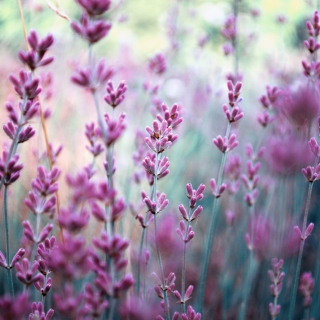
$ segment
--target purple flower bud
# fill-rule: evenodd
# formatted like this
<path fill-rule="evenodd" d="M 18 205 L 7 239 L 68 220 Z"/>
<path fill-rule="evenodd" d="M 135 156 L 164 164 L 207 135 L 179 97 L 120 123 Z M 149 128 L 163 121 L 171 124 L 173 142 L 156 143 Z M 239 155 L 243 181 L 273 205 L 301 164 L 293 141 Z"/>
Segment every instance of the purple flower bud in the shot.
<path fill-rule="evenodd" d="M 8 267 L 6 259 L 3 253 L 0 251 L 0 266 L 6 268 Z"/>
<path fill-rule="evenodd" d="M 269 303 L 269 308 L 270 316 L 271 314 L 272 318 L 275 318 L 279 315 L 281 307 L 282 306 L 278 305 L 274 306 L 273 303 Z"/>
<path fill-rule="evenodd" d="M 13 140 L 15 136 L 17 130 L 17 126 L 16 125 L 15 126 L 13 122 L 9 121 L 7 124 L 3 125 L 3 129 L 5 133 L 6 133 L 9 138 Z"/>
<path fill-rule="evenodd" d="M 41 274 L 38 273 L 36 274 L 39 264 L 37 261 L 34 261 L 32 266 L 31 267 L 30 262 L 27 258 L 23 258 L 21 262 L 16 262 L 15 265 L 17 272 L 17 278 L 23 283 L 27 286 L 28 286 L 33 283 L 39 281 L 40 277 L 41 279 Z"/>
<path fill-rule="evenodd" d="M 32 312 L 29 316 L 29 320 L 49 320 L 53 317 L 54 313 L 54 311 L 53 309 L 49 309 L 47 313 L 45 313 L 43 305 L 41 302 L 35 303 L 37 302 L 33 302 L 32 305 Z"/>
<path fill-rule="evenodd" d="M 314 227 L 314 223 L 310 223 L 306 229 L 305 232 L 305 238 L 309 237 L 310 236 L 312 231 Z"/>
<path fill-rule="evenodd" d="M 203 207 L 202 206 L 198 206 L 194 211 L 191 216 L 190 221 L 192 221 L 198 218 L 202 212 L 203 211 Z"/>

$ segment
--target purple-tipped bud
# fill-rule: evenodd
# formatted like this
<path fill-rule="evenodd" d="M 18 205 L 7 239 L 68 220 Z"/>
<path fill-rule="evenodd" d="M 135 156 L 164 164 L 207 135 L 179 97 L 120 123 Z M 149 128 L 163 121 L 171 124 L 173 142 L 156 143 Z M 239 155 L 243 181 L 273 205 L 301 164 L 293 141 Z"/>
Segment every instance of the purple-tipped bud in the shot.
<path fill-rule="evenodd" d="M 3 253 L 0 251 L 0 267 L 8 268 L 6 267 L 8 267 L 6 259 Z"/>
<path fill-rule="evenodd" d="M 179 210 L 184 220 L 185 219 L 187 222 L 189 219 L 188 214 L 186 209 L 181 203 L 179 206 Z"/>
<path fill-rule="evenodd" d="M 295 232 L 302 241 L 303 239 L 302 233 L 299 227 L 298 226 L 294 226 L 294 228 L 293 228 Z"/>
<path fill-rule="evenodd" d="M 43 242 L 49 235 L 53 228 L 53 225 L 51 224 L 47 224 L 42 230 L 40 233 L 38 240 L 37 238 L 37 243 Z"/>
<path fill-rule="evenodd" d="M 22 143 L 28 140 L 33 136 L 34 136 L 35 132 L 35 131 L 29 124 L 29 126 L 20 132 L 18 136 L 18 143 Z"/>
<path fill-rule="evenodd" d="M 279 315 L 281 307 L 282 306 L 278 305 L 274 306 L 273 303 L 269 303 L 269 308 L 270 316 L 271 314 L 272 318 L 275 318 Z"/>
<path fill-rule="evenodd" d="M 191 219 L 190 217 L 190 221 L 192 221 L 198 218 L 202 212 L 203 211 L 203 207 L 202 206 L 198 206 L 192 214 Z"/>
<path fill-rule="evenodd" d="M 305 238 L 309 237 L 311 234 L 314 227 L 314 223 L 310 223 L 306 229 L 305 232 Z"/>

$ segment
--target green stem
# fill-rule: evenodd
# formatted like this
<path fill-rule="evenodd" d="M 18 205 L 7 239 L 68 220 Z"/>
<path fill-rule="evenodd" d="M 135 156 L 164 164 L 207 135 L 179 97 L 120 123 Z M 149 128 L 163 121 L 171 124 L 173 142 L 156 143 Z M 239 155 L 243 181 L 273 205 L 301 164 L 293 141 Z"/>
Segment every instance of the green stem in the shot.
<path fill-rule="evenodd" d="M 157 220 L 156 218 L 157 214 L 155 214 L 154 217 L 154 223 L 155 237 L 156 249 L 157 253 L 157 257 L 160 269 L 162 285 L 163 289 L 164 288 L 163 292 L 164 296 L 165 308 L 165 316 L 166 320 L 170 320 L 170 316 L 168 300 L 167 293 L 165 286 L 165 282 L 163 266 L 160 251 L 157 236 Z"/>
<path fill-rule="evenodd" d="M 187 244 L 185 241 L 184 243 L 183 257 L 182 274 L 182 279 L 181 296 L 184 301 L 185 290 L 186 272 L 186 254 Z M 182 309 L 183 313 L 186 313 L 186 305 L 185 300 L 182 305 Z M 189 222 L 188 220 L 188 224 L 189 226 Z M 188 230 L 188 226 L 187 229 L 185 230 Z"/>
<path fill-rule="evenodd" d="M 9 268 L 10 260 L 10 251 L 9 232 L 8 213 L 8 202 L 7 204 L 8 196 L 8 186 L 5 185 L 4 192 L 4 208 L 5 222 L 6 242 L 6 258 L 8 266 L 7 268 L 8 282 L 10 290 L 10 293 L 13 298 L 14 294 L 13 281 L 12 275 L 12 271 L 10 267 Z"/>
<path fill-rule="evenodd" d="M 294 281 L 294 285 L 292 293 L 290 302 L 289 315 L 289 320 L 293 320 L 295 308 L 296 298 L 298 286 L 299 277 L 300 273 L 302 258 L 305 241 L 305 239 L 302 239 L 300 245 L 298 259 L 297 264 Z M 303 226 L 301 231 L 302 233 L 303 238 L 304 237 L 307 223 L 307 219 L 310 206 L 312 190 L 314 182 L 310 182 L 308 190 L 307 201 L 304 214 L 303 222 Z"/>
<path fill-rule="evenodd" d="M 246 318 L 246 312 L 249 295 L 254 272 L 253 267 L 254 261 L 253 250 L 250 250 L 249 263 L 249 270 L 248 270 L 245 282 L 244 289 L 244 295 L 243 302 L 241 306 L 240 315 L 239 319 L 241 320 L 245 320 Z"/>
<path fill-rule="evenodd" d="M 200 313 L 202 313 L 204 300 L 205 287 L 209 262 L 210 257 L 213 244 L 213 237 L 216 225 L 217 219 L 216 214 L 217 216 L 217 211 L 218 205 L 217 207 L 218 198 L 214 197 L 213 202 L 212 214 L 208 237 L 205 248 L 205 252 L 204 261 L 203 267 L 201 275 L 200 283 L 198 308 Z M 223 152 L 219 170 L 217 186 L 220 187 L 222 183 L 223 178 L 223 174 L 226 161 L 227 154 Z M 231 129 L 231 125 L 232 124 L 228 123 L 226 131 L 226 136 L 228 140 L 230 133 Z"/>
<path fill-rule="evenodd" d="M 145 228 L 143 228 L 141 237 L 140 241 L 139 252 L 138 260 L 138 264 L 137 269 L 138 267 L 137 274 L 137 295 L 140 296 L 141 278 L 141 265 L 142 255 L 143 247 L 145 232 L 146 231 Z"/>

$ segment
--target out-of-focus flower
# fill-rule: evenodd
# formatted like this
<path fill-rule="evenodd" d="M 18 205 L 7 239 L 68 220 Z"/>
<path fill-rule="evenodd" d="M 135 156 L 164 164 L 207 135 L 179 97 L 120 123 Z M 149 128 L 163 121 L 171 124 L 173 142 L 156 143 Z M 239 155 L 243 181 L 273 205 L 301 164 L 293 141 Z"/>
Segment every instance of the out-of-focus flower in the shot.
<path fill-rule="evenodd" d="M 71 24 L 71 28 L 72 28 L 74 32 L 78 34 L 91 44 L 93 44 L 99 41 L 106 36 L 111 28 L 111 23 L 107 22 L 103 20 L 90 20 L 88 16 L 84 13 L 81 17 L 80 22 L 73 21 Z"/>

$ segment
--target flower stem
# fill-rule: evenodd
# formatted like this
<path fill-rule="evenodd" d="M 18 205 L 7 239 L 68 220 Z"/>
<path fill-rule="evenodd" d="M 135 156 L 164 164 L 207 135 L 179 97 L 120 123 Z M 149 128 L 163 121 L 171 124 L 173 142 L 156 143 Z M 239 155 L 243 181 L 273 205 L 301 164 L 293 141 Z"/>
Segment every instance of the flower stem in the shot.
<path fill-rule="evenodd" d="M 303 252 L 305 241 L 305 239 L 301 239 L 297 264 L 294 281 L 294 285 L 292 293 L 290 302 L 289 315 L 289 320 L 293 320 L 295 308 L 296 298 L 298 286 L 299 277 L 301 266 Z M 307 223 L 307 219 L 310 206 L 312 190 L 314 181 L 309 183 L 307 198 L 303 221 L 302 234 L 304 236 L 306 228 Z"/>
<path fill-rule="evenodd" d="M 182 273 L 182 284 L 181 295 L 182 299 L 184 299 L 185 291 L 186 272 L 186 258 L 187 244 L 188 243 L 184 242 L 183 258 Z M 182 309 L 183 313 L 186 313 L 186 305 L 184 300 L 184 303 L 182 305 Z M 188 226 L 187 229 L 185 230 L 188 230 Z M 188 223 L 189 225 L 189 220 Z"/>
<path fill-rule="evenodd" d="M 5 222 L 6 242 L 6 258 L 8 266 L 7 269 L 8 278 L 8 282 L 10 290 L 10 293 L 13 298 L 14 295 L 13 280 L 12 275 L 12 271 L 9 265 L 10 261 L 10 248 L 9 235 L 8 208 L 8 202 L 7 204 L 8 196 L 8 186 L 5 185 L 4 192 L 4 208 Z"/>
<path fill-rule="evenodd" d="M 243 301 L 241 307 L 239 319 L 241 320 L 245 320 L 246 318 L 246 312 L 248 301 L 251 285 L 254 273 L 255 273 L 254 268 L 254 258 L 253 251 L 251 248 L 249 258 L 249 268 L 247 274 L 246 272 L 246 277 L 244 287 L 244 296 Z"/>
<path fill-rule="evenodd" d="M 200 282 L 200 286 L 198 299 L 198 308 L 200 313 L 202 313 L 204 300 L 205 287 L 210 256 L 213 243 L 213 237 L 215 230 L 217 219 L 216 214 L 217 216 L 217 208 L 218 198 L 214 197 L 213 201 L 212 214 L 211 222 L 210 224 L 208 238 L 206 243 L 205 250 L 204 262 L 202 270 Z M 223 152 L 219 170 L 217 186 L 219 187 L 222 182 L 224 169 L 226 161 L 227 154 Z M 230 134 L 231 129 L 231 125 L 232 124 L 228 123 L 226 131 L 226 137 L 228 138 Z"/>

